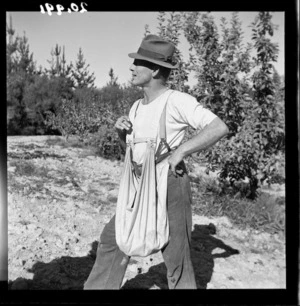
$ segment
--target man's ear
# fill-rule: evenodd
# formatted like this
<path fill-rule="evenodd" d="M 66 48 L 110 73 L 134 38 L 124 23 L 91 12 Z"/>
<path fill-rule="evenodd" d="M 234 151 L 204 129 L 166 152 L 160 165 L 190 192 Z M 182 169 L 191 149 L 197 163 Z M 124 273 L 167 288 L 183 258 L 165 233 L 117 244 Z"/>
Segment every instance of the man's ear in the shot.
<path fill-rule="evenodd" d="M 156 78 L 159 74 L 159 67 L 157 66 L 155 66 L 151 69 L 153 70 L 152 73 L 153 78 Z"/>

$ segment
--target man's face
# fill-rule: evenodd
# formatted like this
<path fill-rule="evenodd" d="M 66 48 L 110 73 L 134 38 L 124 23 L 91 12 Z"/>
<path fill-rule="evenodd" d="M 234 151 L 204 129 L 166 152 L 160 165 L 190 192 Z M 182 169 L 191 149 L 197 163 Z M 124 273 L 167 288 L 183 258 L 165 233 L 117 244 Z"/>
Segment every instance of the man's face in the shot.
<path fill-rule="evenodd" d="M 140 86 L 143 87 L 148 84 L 152 80 L 153 64 L 147 61 L 136 59 L 135 59 L 133 63 L 130 67 L 130 69 L 132 72 L 132 76 L 131 83 L 136 86 Z"/>

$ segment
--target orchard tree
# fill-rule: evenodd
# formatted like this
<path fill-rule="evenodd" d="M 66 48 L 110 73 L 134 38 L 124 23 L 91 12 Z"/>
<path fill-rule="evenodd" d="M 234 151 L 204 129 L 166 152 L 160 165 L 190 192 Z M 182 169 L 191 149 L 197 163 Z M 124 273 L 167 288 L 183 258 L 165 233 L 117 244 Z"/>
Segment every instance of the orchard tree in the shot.
<path fill-rule="evenodd" d="M 182 54 L 179 47 L 180 38 L 181 34 L 182 22 L 182 13 L 178 12 L 172 12 L 168 13 L 164 12 L 159 12 L 158 17 L 158 23 L 159 23 L 157 36 L 158 35 L 173 43 L 176 47 L 174 55 L 174 61 L 180 64 L 178 69 L 172 69 L 168 82 L 169 87 L 172 89 L 176 89 L 184 92 L 188 92 L 189 86 L 185 84 L 188 80 L 188 74 L 189 64 L 184 62 Z M 146 33 L 150 33 L 148 27 L 145 27 Z"/>
<path fill-rule="evenodd" d="M 59 130 L 62 135 L 67 139 L 71 135 L 77 135 L 81 141 L 88 143 L 98 148 L 98 153 L 105 158 L 115 158 L 120 159 L 123 153 L 119 144 L 119 139 L 114 127 L 117 118 L 124 114 L 128 114 L 130 108 L 134 102 L 142 96 L 142 90 L 132 85 L 122 86 L 113 81 L 117 79 L 112 70 L 109 73 L 110 80 L 107 85 L 100 89 L 88 88 L 79 88 L 75 89 L 73 99 L 63 99 L 56 112 L 48 112 L 47 122 L 48 126 L 55 130 Z"/>
<path fill-rule="evenodd" d="M 271 22 L 272 16 L 269 12 L 260 12 L 253 23 L 252 28 L 253 33 L 252 38 L 255 43 L 255 47 L 257 51 L 256 64 L 258 69 L 253 75 L 253 83 L 254 97 L 253 95 L 255 116 L 251 118 L 256 126 L 256 131 L 260 137 L 258 142 L 264 154 L 259 163 L 258 172 L 260 179 L 269 179 L 276 168 L 278 164 L 276 156 L 281 149 L 282 139 L 284 136 L 284 124 L 281 109 L 279 103 L 275 100 L 276 96 L 276 84 L 274 81 L 274 68 L 273 63 L 277 61 L 278 55 L 278 44 L 272 43 L 270 38 L 278 27 Z"/>
<path fill-rule="evenodd" d="M 273 65 L 273 72 L 274 70 L 273 76 L 273 80 L 275 88 L 274 104 L 275 103 L 276 104 L 277 112 L 279 117 L 278 120 L 281 124 L 282 129 L 284 129 L 285 121 L 285 84 L 284 77 L 279 75 L 279 74 Z M 280 147 L 283 154 L 285 151 L 285 136 L 283 132 L 278 138 L 278 143 L 280 143 Z"/>
<path fill-rule="evenodd" d="M 218 59 L 221 53 L 221 48 L 219 42 L 219 34 L 213 18 L 209 13 L 189 12 L 184 15 L 185 20 L 184 27 L 184 34 L 190 45 L 190 60 L 198 82 L 196 87 L 192 93 L 206 105 L 212 104 L 213 93 L 215 89 L 219 87 L 219 81 L 218 77 L 220 73 Z"/>
<path fill-rule="evenodd" d="M 252 76 L 252 98 L 245 92 L 243 105 L 244 115 L 243 124 L 238 128 L 238 132 L 229 139 L 221 141 L 211 148 L 207 154 L 209 165 L 208 170 L 220 169 L 219 179 L 225 183 L 227 178 L 232 186 L 237 182 L 248 179 L 250 188 L 247 196 L 253 200 L 257 195 L 257 190 L 260 184 L 266 180 L 269 184 L 278 173 L 278 171 L 282 166 L 283 160 L 281 152 L 281 140 L 284 135 L 283 123 L 274 100 L 275 91 L 274 84 L 272 77 L 272 62 L 277 60 L 278 52 L 278 48 L 276 44 L 272 43 L 268 35 L 272 36 L 275 28 L 271 21 L 271 14 L 268 12 L 260 12 L 251 26 L 253 34 L 252 38 L 256 52 L 254 72 Z"/>
<path fill-rule="evenodd" d="M 184 32 L 187 39 L 191 46 L 190 51 L 190 58 L 199 83 L 192 89 L 192 94 L 196 96 L 200 102 L 210 109 L 222 119 L 228 126 L 230 131 L 229 136 L 234 135 L 242 123 L 244 118 L 243 109 L 243 94 L 246 86 L 246 80 L 241 77 L 241 74 L 247 74 L 250 70 L 250 44 L 245 49 L 242 43 L 242 38 L 241 23 L 236 12 L 232 14 L 231 25 L 229 29 L 225 18 L 221 18 L 222 37 L 220 37 L 218 30 L 213 17 L 208 13 L 191 12 L 185 15 L 185 20 Z"/>
<path fill-rule="evenodd" d="M 241 27 L 241 21 L 239 20 L 238 13 L 234 12 L 232 15 L 231 24 L 231 28 L 226 28 L 226 19 L 221 19 L 223 35 L 221 43 L 221 53 L 219 58 L 220 68 L 219 82 L 214 91 L 217 104 L 218 111 L 216 112 L 226 123 L 230 130 L 229 137 L 236 134 L 240 126 L 242 126 L 245 116 L 244 107 L 245 109 L 244 93 L 248 91 L 249 87 L 247 76 L 251 69 L 252 65 L 250 58 L 250 53 L 252 46 L 249 42 L 245 48 L 242 42 L 243 33 Z M 213 109 L 212 104 L 211 107 Z"/>

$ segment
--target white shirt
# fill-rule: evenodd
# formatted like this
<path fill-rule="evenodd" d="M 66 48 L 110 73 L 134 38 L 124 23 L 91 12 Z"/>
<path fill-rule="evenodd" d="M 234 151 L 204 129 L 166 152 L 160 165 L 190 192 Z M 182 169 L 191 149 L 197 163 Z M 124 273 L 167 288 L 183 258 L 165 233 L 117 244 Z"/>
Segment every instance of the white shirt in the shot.
<path fill-rule="evenodd" d="M 129 118 L 133 125 L 134 138 L 140 138 L 148 137 L 155 138 L 157 137 L 160 115 L 162 111 L 163 99 L 167 99 L 166 116 L 166 140 L 170 147 L 173 148 L 179 146 L 183 139 L 188 126 L 191 126 L 192 128 L 201 130 L 213 120 L 218 117 L 206 108 L 196 100 L 196 98 L 186 93 L 175 90 L 170 93 L 169 89 L 154 100 L 149 103 L 144 105 L 141 100 L 138 100 L 133 104 L 129 113 Z M 133 156 L 133 160 L 139 164 L 143 162 L 143 157 L 146 147 L 146 143 L 138 143 L 134 145 Z M 162 153 L 167 152 L 166 148 Z"/>

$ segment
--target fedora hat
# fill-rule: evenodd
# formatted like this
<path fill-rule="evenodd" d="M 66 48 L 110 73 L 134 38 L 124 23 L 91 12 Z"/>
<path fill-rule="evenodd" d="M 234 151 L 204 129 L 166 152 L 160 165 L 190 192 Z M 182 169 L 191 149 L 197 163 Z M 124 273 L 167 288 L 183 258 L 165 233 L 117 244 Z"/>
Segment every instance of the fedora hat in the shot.
<path fill-rule="evenodd" d="M 173 56 L 175 49 L 175 45 L 172 43 L 165 40 L 158 36 L 150 34 L 145 37 L 142 42 L 139 49 L 136 53 L 128 53 L 129 57 L 136 59 L 145 60 L 156 64 L 160 66 L 166 67 L 172 69 L 178 68 L 178 64 L 173 63 Z"/>

